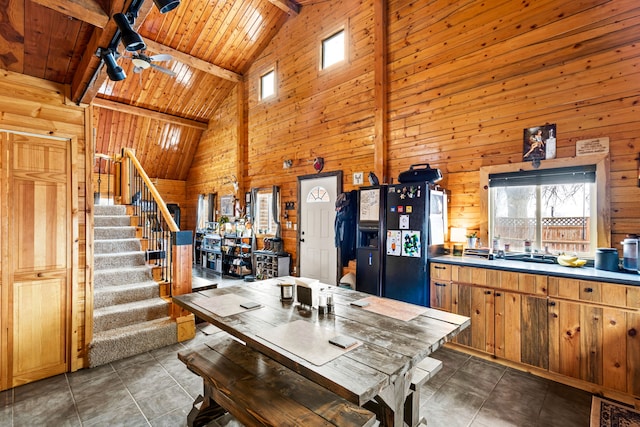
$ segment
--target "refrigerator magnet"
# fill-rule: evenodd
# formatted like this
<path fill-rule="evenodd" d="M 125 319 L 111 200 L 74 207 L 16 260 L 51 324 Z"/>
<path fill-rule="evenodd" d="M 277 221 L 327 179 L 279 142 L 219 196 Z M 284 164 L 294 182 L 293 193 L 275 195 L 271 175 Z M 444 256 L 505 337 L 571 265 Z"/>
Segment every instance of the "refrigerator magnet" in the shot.
<path fill-rule="evenodd" d="M 408 230 L 410 227 L 409 215 L 402 215 L 400 216 L 399 217 L 399 228 L 403 230 Z"/>
<path fill-rule="evenodd" d="M 412 213 L 412 206 L 408 205 L 410 206 L 406 206 L 405 210 L 407 214 Z"/>
<path fill-rule="evenodd" d="M 399 213 L 403 213 L 404 211 L 404 207 L 402 206 L 397 206 L 397 212 Z"/>

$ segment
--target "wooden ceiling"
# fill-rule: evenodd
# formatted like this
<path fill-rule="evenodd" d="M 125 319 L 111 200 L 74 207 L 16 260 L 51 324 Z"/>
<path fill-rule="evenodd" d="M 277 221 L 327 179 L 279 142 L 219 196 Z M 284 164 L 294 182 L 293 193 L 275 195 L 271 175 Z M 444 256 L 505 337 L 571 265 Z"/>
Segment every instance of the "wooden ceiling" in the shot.
<path fill-rule="evenodd" d="M 133 147 L 149 159 L 139 159 L 146 168 L 154 168 L 153 162 L 164 158 L 157 170 L 146 170 L 150 176 L 168 179 L 186 179 L 191 158 L 182 158 L 193 154 L 203 130 L 219 105 L 265 47 L 288 19 L 294 19 L 305 4 L 312 4 L 314 0 L 183 0 L 177 8 L 162 15 L 151 0 L 9 0 L 0 12 L 0 68 L 68 85 L 72 102 L 97 105 L 96 152 L 112 154 L 125 146 Z M 177 73 L 174 77 L 152 68 L 136 73 L 129 53 L 119 44 L 117 62 L 127 74 L 126 79 L 116 82 L 109 80 L 102 62 L 96 53 L 110 45 L 117 31 L 112 15 L 138 8 L 138 16 L 133 26 L 146 42 L 146 55 L 170 54 L 173 60 L 154 63 Z M 156 129 L 144 134 L 140 134 L 140 129 Z M 161 140 L 171 134 L 172 141 Z M 123 128 L 123 123 L 137 131 Z M 176 171 L 172 166 L 183 165 Z"/>

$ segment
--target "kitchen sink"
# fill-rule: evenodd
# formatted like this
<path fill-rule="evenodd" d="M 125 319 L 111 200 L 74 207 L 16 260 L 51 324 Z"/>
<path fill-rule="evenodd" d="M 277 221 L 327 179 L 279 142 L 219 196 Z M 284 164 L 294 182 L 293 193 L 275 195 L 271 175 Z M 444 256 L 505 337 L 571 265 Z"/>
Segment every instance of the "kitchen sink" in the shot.
<path fill-rule="evenodd" d="M 548 264 L 557 264 L 557 256 L 549 254 L 525 253 L 506 253 L 504 257 L 506 260 L 510 260 L 528 262 Z"/>

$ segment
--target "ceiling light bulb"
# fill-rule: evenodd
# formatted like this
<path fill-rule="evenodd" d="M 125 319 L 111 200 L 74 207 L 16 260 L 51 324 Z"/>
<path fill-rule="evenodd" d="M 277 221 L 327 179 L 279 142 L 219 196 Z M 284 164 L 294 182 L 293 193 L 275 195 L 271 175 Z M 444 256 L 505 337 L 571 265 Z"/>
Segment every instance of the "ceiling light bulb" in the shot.
<path fill-rule="evenodd" d="M 110 80 L 115 81 L 120 81 L 126 79 L 126 74 L 122 68 L 117 64 L 113 54 L 111 51 L 107 51 L 102 54 L 102 58 L 106 66 L 107 70 L 107 74 Z"/>
<path fill-rule="evenodd" d="M 159 9 L 160 13 L 166 13 L 174 9 L 180 4 L 180 0 L 154 0 L 155 5 Z"/>
<path fill-rule="evenodd" d="M 113 14 L 113 18 L 117 25 L 120 31 L 121 35 L 121 39 L 124 46 L 127 51 L 137 51 L 141 50 L 146 49 L 146 45 L 141 37 L 137 32 L 133 30 L 127 16 L 121 13 Z"/>

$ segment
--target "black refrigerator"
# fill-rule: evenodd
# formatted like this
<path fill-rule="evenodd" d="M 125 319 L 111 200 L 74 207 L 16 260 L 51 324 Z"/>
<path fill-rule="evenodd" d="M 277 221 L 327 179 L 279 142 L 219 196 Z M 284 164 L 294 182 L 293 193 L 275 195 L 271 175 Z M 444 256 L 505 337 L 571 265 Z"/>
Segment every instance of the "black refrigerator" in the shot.
<path fill-rule="evenodd" d="M 383 226 L 385 237 L 383 260 L 382 296 L 424 306 L 429 306 L 429 270 L 428 261 L 429 257 L 443 252 L 447 222 L 447 199 L 445 190 L 431 188 L 429 183 L 423 182 L 389 185 L 386 191 L 386 205 Z"/>
<path fill-rule="evenodd" d="M 374 187 L 363 187 L 358 192 L 358 213 L 356 225 L 356 290 L 379 296 L 382 296 L 382 285 L 384 269 L 385 232 L 384 228 L 385 218 L 385 206 L 386 186 L 376 186 Z"/>

